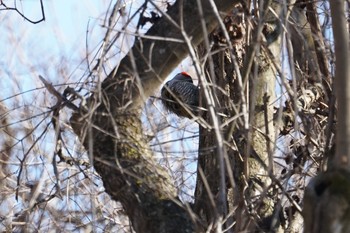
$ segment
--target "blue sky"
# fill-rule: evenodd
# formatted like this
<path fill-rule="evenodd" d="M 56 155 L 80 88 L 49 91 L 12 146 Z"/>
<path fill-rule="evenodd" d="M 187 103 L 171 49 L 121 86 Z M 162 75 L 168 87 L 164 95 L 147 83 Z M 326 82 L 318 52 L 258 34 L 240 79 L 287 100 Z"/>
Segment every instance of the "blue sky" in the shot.
<path fill-rule="evenodd" d="M 56 61 L 64 58 L 75 62 L 70 62 L 72 65 L 80 59 L 85 49 L 86 32 L 89 24 L 90 28 L 95 30 L 89 35 L 93 37 L 100 32 L 94 32 L 100 28 L 93 26 L 100 24 L 103 19 L 104 13 L 107 9 L 108 1 L 100 1 L 86 0 L 83 5 L 79 0 L 62 0 L 58 1 L 53 0 L 49 1 L 44 1 L 46 20 L 38 24 L 32 24 L 25 20 L 14 11 L 0 11 L 0 15 L 2 36 L 0 38 L 0 42 L 1 70 L 8 70 L 11 74 L 24 75 L 28 72 L 28 66 L 40 70 L 40 66 L 49 62 L 47 65 L 50 69 L 57 67 Z M 17 8 L 25 14 L 29 18 L 33 20 L 41 19 L 41 15 L 39 1 L 30 0 L 32 1 L 21 1 Z M 95 39 L 91 37 L 91 42 Z"/>

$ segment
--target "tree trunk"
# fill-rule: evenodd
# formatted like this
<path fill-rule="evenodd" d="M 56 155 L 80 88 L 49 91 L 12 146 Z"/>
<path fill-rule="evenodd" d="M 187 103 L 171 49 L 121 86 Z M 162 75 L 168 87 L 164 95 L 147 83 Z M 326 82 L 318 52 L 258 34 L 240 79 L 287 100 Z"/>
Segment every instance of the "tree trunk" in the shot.
<path fill-rule="evenodd" d="M 205 35 L 200 26 L 203 20 L 209 32 L 217 25 L 217 16 L 208 0 L 201 2 L 205 17 L 200 15 L 196 1 L 177 1 L 161 19 L 152 26 L 147 33 L 148 39 L 155 35 L 159 38 L 167 38 L 170 40 L 139 39 L 129 53 L 121 62 L 118 68 L 112 71 L 97 89 L 96 93 L 80 106 L 80 111 L 73 114 L 71 121 L 73 129 L 83 143 L 93 161 L 95 169 L 101 176 L 107 193 L 115 200 L 121 202 L 136 232 L 162 232 L 166 233 L 177 232 L 193 232 L 195 228 L 195 222 L 189 213 L 189 209 L 177 199 L 177 191 L 166 171 L 156 163 L 143 135 L 139 109 L 143 104 L 144 100 L 152 94 L 172 70 L 188 53 L 188 49 L 199 44 Z M 228 11 L 233 7 L 234 1 L 222 0 L 215 2 L 218 11 L 223 12 Z M 183 42 L 191 38 L 190 44 Z"/>

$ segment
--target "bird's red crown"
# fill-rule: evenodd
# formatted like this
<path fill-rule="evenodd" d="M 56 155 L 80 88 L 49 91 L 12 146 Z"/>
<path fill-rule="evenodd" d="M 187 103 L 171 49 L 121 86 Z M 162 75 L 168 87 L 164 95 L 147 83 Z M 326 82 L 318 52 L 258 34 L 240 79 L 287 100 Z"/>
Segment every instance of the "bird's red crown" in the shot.
<path fill-rule="evenodd" d="M 181 74 L 187 76 L 188 77 L 192 77 L 186 72 L 181 72 Z"/>

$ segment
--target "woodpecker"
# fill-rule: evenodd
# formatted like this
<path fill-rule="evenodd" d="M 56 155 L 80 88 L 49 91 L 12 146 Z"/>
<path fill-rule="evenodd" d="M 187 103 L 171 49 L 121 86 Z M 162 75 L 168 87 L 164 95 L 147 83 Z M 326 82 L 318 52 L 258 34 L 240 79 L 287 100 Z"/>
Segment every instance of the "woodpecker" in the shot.
<path fill-rule="evenodd" d="M 161 90 L 161 99 L 163 104 L 167 110 L 181 117 L 192 118 L 193 115 L 197 115 L 197 109 L 199 105 L 199 91 L 198 87 L 194 85 L 191 76 L 185 72 L 180 72 L 182 73 L 177 74 L 174 78 L 166 83 Z M 188 113 L 192 111 L 192 114 Z"/>

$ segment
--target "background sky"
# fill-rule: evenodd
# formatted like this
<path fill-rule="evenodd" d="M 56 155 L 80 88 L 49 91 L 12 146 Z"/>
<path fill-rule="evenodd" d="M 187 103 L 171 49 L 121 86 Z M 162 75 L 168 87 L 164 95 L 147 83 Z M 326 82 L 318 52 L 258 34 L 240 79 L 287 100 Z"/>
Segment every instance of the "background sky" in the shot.
<path fill-rule="evenodd" d="M 14 82 L 22 89 L 24 84 L 28 88 L 34 88 L 37 81 L 37 74 L 40 74 L 49 80 L 55 80 L 59 69 L 63 69 L 67 75 L 71 75 L 74 70 L 79 66 L 86 53 L 86 48 L 87 34 L 89 47 L 93 47 L 97 46 L 103 32 L 102 28 L 98 26 L 103 24 L 104 17 L 110 1 L 102 0 L 84 0 L 84 4 L 77 0 L 51 0 L 47 1 L 43 1 L 46 19 L 42 22 L 37 24 L 32 24 L 24 19 L 14 11 L 4 10 L 0 11 L 0 28 L 1 32 L 0 43 L 0 71 L 2 86 L 6 86 L 3 82 L 9 83 Z M 37 0 L 26 0 L 22 1 L 17 1 L 17 7 L 24 15 L 32 20 L 37 20 L 41 18 L 41 13 L 40 2 Z M 3 1 L 8 7 L 14 1 Z M 61 77 L 56 81 L 60 82 Z"/>

